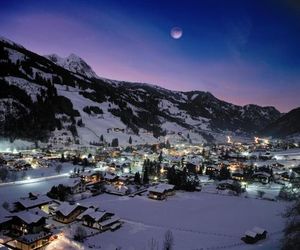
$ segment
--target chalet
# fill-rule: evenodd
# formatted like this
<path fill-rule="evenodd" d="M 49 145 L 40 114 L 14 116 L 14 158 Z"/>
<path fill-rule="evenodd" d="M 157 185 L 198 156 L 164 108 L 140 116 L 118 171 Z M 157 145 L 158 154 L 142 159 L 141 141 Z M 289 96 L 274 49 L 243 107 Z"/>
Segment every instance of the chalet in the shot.
<path fill-rule="evenodd" d="M 167 196 L 174 195 L 175 193 L 175 189 L 174 185 L 172 185 L 160 183 L 160 184 L 157 185 L 152 187 L 148 188 L 148 196 L 149 198 L 158 200 L 162 200 L 166 199 Z"/>
<path fill-rule="evenodd" d="M 83 215 L 82 217 L 83 225 L 93 228 L 99 229 L 101 231 L 105 231 L 105 230 L 117 228 L 121 226 L 120 218 L 114 215 L 113 213 L 97 211 L 94 211 L 94 212 L 87 214 Z"/>
<path fill-rule="evenodd" d="M 232 180 L 224 180 L 219 182 L 216 188 L 219 190 L 230 190 L 235 191 L 242 190 L 241 185 L 238 181 Z"/>
<path fill-rule="evenodd" d="M 264 184 L 266 184 L 270 182 L 271 175 L 270 174 L 266 172 L 261 172 L 261 171 L 259 172 L 255 172 L 252 177 L 253 177 L 254 180 L 260 182 Z"/>
<path fill-rule="evenodd" d="M 267 235 L 267 231 L 264 229 L 258 227 L 254 227 L 251 231 L 246 231 L 245 236 L 241 238 L 245 243 L 249 244 L 253 244 L 259 241 L 260 240 L 265 239 Z"/>
<path fill-rule="evenodd" d="M 99 223 L 100 229 L 101 231 L 105 231 L 109 229 L 112 231 L 114 231 L 120 227 L 121 225 L 120 218 L 116 216 L 114 216 L 109 219 L 103 221 Z"/>
<path fill-rule="evenodd" d="M 21 235 L 29 233 L 37 233 L 43 230 L 43 228 L 46 224 L 46 218 L 42 216 L 31 213 L 26 211 L 22 211 L 22 212 L 16 214 L 12 216 L 10 223 L 11 229 L 13 233 L 17 235 Z"/>
<path fill-rule="evenodd" d="M 77 179 L 73 181 L 72 181 L 65 185 L 66 186 L 70 188 L 70 193 L 72 194 L 76 194 L 81 193 L 86 191 L 86 186 L 83 180 Z"/>
<path fill-rule="evenodd" d="M 35 234 L 31 234 L 23 235 L 19 237 L 14 241 L 12 242 L 13 246 L 12 244 L 13 249 L 28 250 L 40 249 L 45 247 L 46 245 L 50 243 L 50 241 L 52 234 L 51 232 L 43 231 L 40 232 Z"/>
<path fill-rule="evenodd" d="M 82 180 L 83 180 L 87 183 L 96 183 L 100 181 L 101 181 L 101 176 L 100 172 L 96 173 L 98 172 L 94 173 L 89 173 L 81 176 Z"/>
<path fill-rule="evenodd" d="M 53 203 L 52 202 L 52 200 L 48 197 L 43 195 L 43 196 L 36 195 L 31 193 L 29 193 L 29 197 L 20 199 L 14 203 L 15 209 L 15 211 L 21 211 L 30 209 L 35 208 L 39 208 L 47 213 L 49 212 L 49 204 Z"/>
<path fill-rule="evenodd" d="M 266 230 L 259 227 L 255 227 L 251 230 L 256 233 L 257 233 L 258 238 L 261 240 L 261 239 L 265 239 L 267 235 L 267 231 Z"/>
<path fill-rule="evenodd" d="M 190 172 L 191 172 L 196 174 L 199 170 L 199 166 L 193 163 L 189 162 L 186 163 L 186 167 L 189 173 Z"/>
<path fill-rule="evenodd" d="M 240 239 L 244 241 L 244 242 L 248 244 L 252 244 L 256 243 L 259 239 L 259 237 L 257 233 L 252 231 L 246 231 L 245 234 L 245 236 L 244 236 Z"/>
<path fill-rule="evenodd" d="M 85 206 L 79 205 L 70 205 L 66 203 L 60 205 L 55 212 L 54 217 L 53 217 L 56 221 L 67 224 L 72 222 L 83 212 L 87 209 Z"/>
<path fill-rule="evenodd" d="M 113 174 L 105 173 L 104 178 L 105 181 L 111 183 L 116 182 L 119 178 L 117 175 Z"/>

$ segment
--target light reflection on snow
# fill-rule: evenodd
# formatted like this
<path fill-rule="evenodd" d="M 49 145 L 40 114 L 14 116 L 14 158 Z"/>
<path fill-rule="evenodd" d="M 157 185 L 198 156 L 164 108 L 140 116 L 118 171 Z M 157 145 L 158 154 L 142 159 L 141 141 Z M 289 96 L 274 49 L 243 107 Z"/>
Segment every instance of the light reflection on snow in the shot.
<path fill-rule="evenodd" d="M 84 250 L 84 246 L 75 241 L 71 240 L 68 238 L 64 236 L 60 236 L 60 237 L 52 242 L 47 246 L 45 250 Z"/>

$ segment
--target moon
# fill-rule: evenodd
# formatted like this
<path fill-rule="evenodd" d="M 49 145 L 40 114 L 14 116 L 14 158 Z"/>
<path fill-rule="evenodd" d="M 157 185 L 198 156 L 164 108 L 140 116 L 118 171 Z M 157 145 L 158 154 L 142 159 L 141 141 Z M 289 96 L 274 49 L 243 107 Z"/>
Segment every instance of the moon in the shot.
<path fill-rule="evenodd" d="M 183 33 L 183 32 L 182 28 L 178 27 L 173 27 L 171 30 L 170 34 L 172 38 L 176 39 L 180 39 L 182 37 Z"/>

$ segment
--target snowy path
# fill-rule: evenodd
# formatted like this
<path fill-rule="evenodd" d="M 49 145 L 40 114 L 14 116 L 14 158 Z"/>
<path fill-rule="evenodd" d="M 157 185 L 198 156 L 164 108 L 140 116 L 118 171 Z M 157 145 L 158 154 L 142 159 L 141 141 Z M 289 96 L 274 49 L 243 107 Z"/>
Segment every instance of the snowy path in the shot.
<path fill-rule="evenodd" d="M 0 187 L 14 185 L 20 185 L 39 182 L 50 180 L 53 179 L 61 178 L 70 176 L 69 175 L 69 173 L 63 173 L 65 174 L 61 174 L 45 177 L 41 177 L 18 181 L 10 182 L 1 183 L 0 186 Z"/>

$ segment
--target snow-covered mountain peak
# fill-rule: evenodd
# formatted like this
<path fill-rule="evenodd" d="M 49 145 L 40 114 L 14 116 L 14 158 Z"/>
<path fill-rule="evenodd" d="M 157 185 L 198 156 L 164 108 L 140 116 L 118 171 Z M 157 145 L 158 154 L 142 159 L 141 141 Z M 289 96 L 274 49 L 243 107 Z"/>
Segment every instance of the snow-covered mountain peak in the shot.
<path fill-rule="evenodd" d="M 12 41 L 2 36 L 0 36 L 0 41 L 11 45 L 16 47 L 23 48 L 25 48 L 23 46 Z"/>
<path fill-rule="evenodd" d="M 63 58 L 55 54 L 47 55 L 45 57 L 53 62 L 58 65 L 72 72 L 85 76 L 89 78 L 98 78 L 97 74 L 93 71 L 91 67 L 80 57 L 72 53 L 68 56 L 69 57 Z"/>

